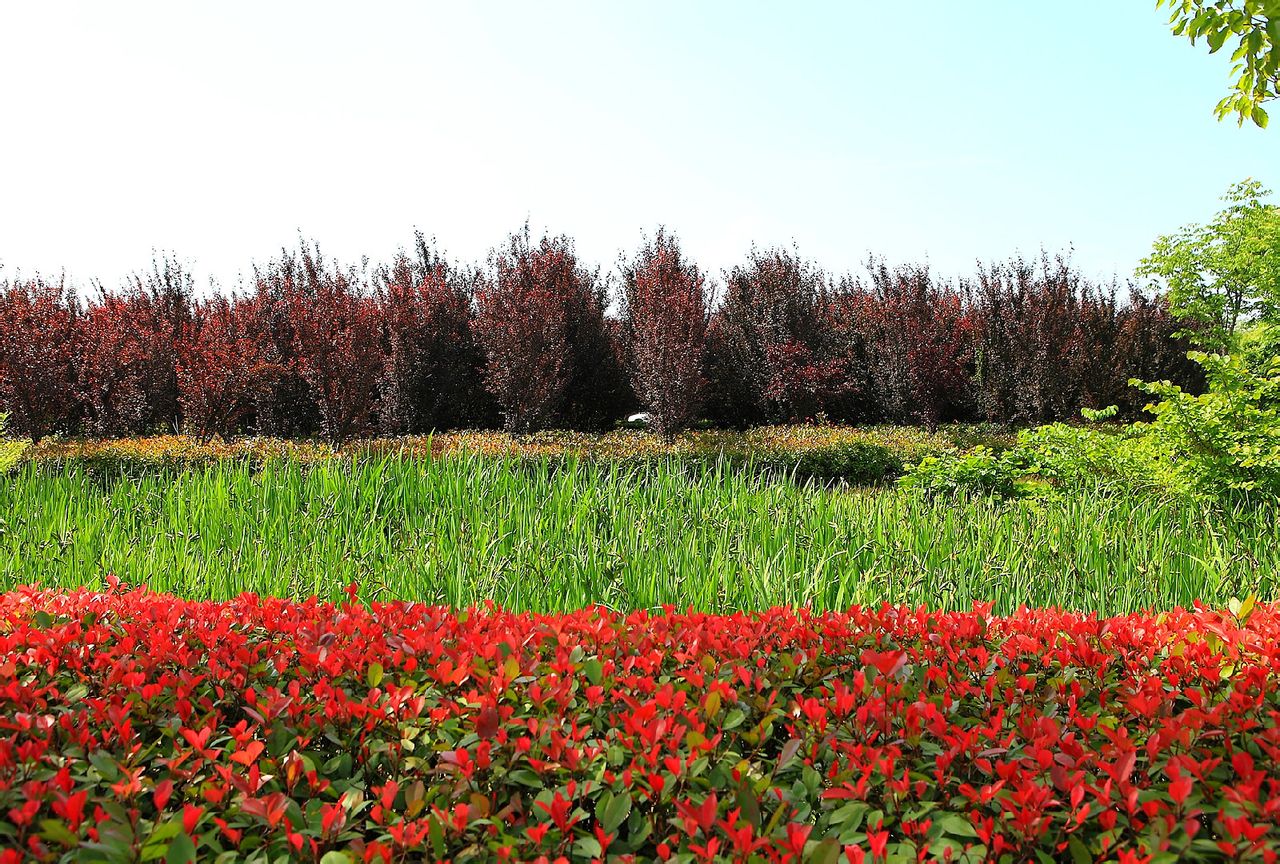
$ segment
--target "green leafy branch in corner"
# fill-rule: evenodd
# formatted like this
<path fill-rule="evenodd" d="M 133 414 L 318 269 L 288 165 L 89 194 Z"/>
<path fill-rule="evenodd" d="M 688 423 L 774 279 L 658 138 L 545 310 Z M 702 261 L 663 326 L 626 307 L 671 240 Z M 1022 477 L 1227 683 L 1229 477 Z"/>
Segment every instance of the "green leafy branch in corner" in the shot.
<path fill-rule="evenodd" d="M 1267 125 L 1268 115 L 1262 104 L 1280 95 L 1280 0 L 1157 0 L 1156 7 L 1172 9 L 1169 22 L 1175 35 L 1188 37 L 1194 45 L 1201 37 L 1207 42 L 1211 53 L 1216 53 L 1233 38 L 1237 42 L 1232 56 L 1234 84 L 1229 94 L 1216 105 L 1215 113 L 1219 120 L 1235 113 L 1239 124 L 1251 119 L 1259 128 Z"/>

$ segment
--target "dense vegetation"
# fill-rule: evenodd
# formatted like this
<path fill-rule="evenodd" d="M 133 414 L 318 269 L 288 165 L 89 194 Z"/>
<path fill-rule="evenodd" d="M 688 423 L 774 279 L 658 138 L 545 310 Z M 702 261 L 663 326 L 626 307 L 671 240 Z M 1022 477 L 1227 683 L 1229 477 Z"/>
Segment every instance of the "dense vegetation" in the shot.
<path fill-rule="evenodd" d="M 12 431 L 29 438 L 80 433 L 100 437 L 185 431 L 203 438 L 246 434 L 329 439 L 502 426 L 516 434 L 550 428 L 604 431 L 634 409 L 648 409 L 658 430 L 669 436 L 698 423 L 735 427 L 826 418 L 833 422 L 919 424 L 972 420 L 1025 424 L 1075 418 L 1081 409 L 1117 405 L 1130 420 L 1140 413 L 1144 399 L 1129 379 L 1168 380 L 1195 390 L 1201 380 L 1166 300 L 1136 287 L 1090 284 L 1064 260 L 1015 261 L 986 268 L 970 280 L 946 281 L 925 267 L 871 263 L 868 279 L 835 278 L 790 250 L 755 249 L 716 286 L 682 253 L 676 237 L 661 231 L 620 267 L 618 282 L 581 264 L 568 237 L 532 238 L 526 231 L 512 236 L 483 270 L 460 268 L 419 237 L 415 250 L 382 267 L 343 266 L 307 243 L 256 269 L 252 281 L 238 292 L 197 297 L 193 278 L 174 260 L 162 260 L 118 290 L 102 290 L 85 301 L 65 281 L 16 277 L 0 282 L 0 412 L 9 412 Z"/>
<path fill-rule="evenodd" d="M 998 618 L 984 608 L 951 614 L 897 608 L 816 615 L 776 609 L 758 615 L 614 614 L 597 608 L 543 618 L 484 608 L 461 613 L 420 604 L 326 605 L 247 596 L 215 605 L 147 592 L 19 592 L 0 595 L 0 813 L 0 860 L 321 862 L 488 861 L 861 862 L 1271 861 L 1280 842 L 1280 617 L 1267 606 L 1106 619 L 1041 609 Z"/>
<path fill-rule="evenodd" d="M 40 279 L 9 282 L 0 298 L 0 396 L 20 436 L 0 442 L 0 861 L 310 861 L 320 864 L 438 860 L 836 862 L 1275 861 L 1280 847 L 1280 654 L 1280 214 L 1254 182 L 1233 186 L 1217 219 L 1159 239 L 1141 271 L 1163 287 L 1121 303 L 1057 263 L 993 268 L 971 283 L 941 283 L 925 270 L 873 265 L 869 284 L 835 280 L 789 252 L 753 252 L 713 304 L 707 277 L 663 231 L 623 265 L 618 319 L 607 282 L 579 262 L 568 239 L 513 235 L 484 271 L 462 272 L 426 246 L 369 275 L 326 262 L 309 246 L 258 270 L 249 294 L 194 300 L 189 278 L 171 263 L 89 304 Z M 637 405 L 650 409 L 653 429 L 598 432 Z M 811 419 L 805 424 L 689 430 L 688 426 Z M 852 428 L 830 418 L 920 425 Z M 954 418 L 989 418 L 1018 424 L 944 425 Z M 439 431 L 500 421 L 507 431 Z M 123 437 L 168 426 L 189 433 Z"/>
<path fill-rule="evenodd" d="M 956 609 L 987 601 L 1006 612 L 1026 603 L 1115 613 L 1275 593 L 1280 563 L 1280 507 L 1235 505 L 1124 495 L 1067 495 L 1029 505 L 977 497 L 809 486 L 724 464 L 613 463 L 574 458 L 547 461 L 463 455 L 429 460 L 388 457 L 362 460 L 270 461 L 256 469 L 234 459 L 200 467 L 131 473 L 69 465 L 27 465 L 0 489 L 0 587 L 30 583 L 67 588 L 100 583 L 104 573 L 192 598 L 228 599 L 243 591 L 280 596 L 339 598 L 347 583 L 359 583 L 363 596 L 468 605 L 490 599 L 513 609 L 569 610 L 596 603 L 629 610 L 671 604 L 717 611 L 800 604 L 825 609 L 888 602 Z"/>

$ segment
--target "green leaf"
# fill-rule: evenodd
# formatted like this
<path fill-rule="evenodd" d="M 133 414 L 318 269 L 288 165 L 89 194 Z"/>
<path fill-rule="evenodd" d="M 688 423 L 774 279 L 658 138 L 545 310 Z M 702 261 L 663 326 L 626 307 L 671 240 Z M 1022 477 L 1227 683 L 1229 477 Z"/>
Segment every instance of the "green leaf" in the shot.
<path fill-rule="evenodd" d="M 380 663 L 374 662 L 369 665 L 366 676 L 367 681 L 370 688 L 376 688 L 384 678 L 384 668 Z"/>
<path fill-rule="evenodd" d="M 604 805 L 601 812 L 597 814 L 603 829 L 609 833 L 615 832 L 626 820 L 632 809 L 632 801 L 629 794 L 625 791 L 610 798 Z"/>
<path fill-rule="evenodd" d="M 1070 838 L 1068 845 L 1070 855 L 1074 864 L 1092 864 L 1094 857 L 1085 844 L 1077 837 L 1074 836 Z"/>
<path fill-rule="evenodd" d="M 352 860 L 351 856 L 344 852 L 336 850 L 331 850 L 323 855 L 320 860 L 319 864 L 351 864 Z"/>
<path fill-rule="evenodd" d="M 599 685 L 602 679 L 603 669 L 602 663 L 598 659 L 592 658 L 583 664 L 583 671 L 590 683 L 594 685 Z"/>
<path fill-rule="evenodd" d="M 73 846 L 79 843 L 79 838 L 69 830 L 65 824 L 58 819 L 46 818 L 39 821 L 41 837 L 46 840 L 51 840 L 66 846 Z"/>
<path fill-rule="evenodd" d="M 197 851 L 195 845 L 190 836 L 183 832 L 178 835 L 169 845 L 165 858 L 166 864 L 192 864 L 196 861 Z"/>

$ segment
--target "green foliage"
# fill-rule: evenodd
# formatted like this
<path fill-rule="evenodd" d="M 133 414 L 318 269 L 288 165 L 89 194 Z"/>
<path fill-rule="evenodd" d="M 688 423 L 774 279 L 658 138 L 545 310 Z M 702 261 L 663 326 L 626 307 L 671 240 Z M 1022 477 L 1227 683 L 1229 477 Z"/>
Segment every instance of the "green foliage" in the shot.
<path fill-rule="evenodd" d="M 4 474 L 17 465 L 28 446 L 27 442 L 19 440 L 12 440 L 6 436 L 8 417 L 8 413 L 0 413 L 0 474 Z"/>
<path fill-rule="evenodd" d="M 966 491 L 1012 498 L 1032 492 L 1078 495 L 1111 492 L 1163 493 L 1219 501 L 1235 498 L 1253 500 L 1280 497 L 1280 358 L 1272 357 L 1262 371 L 1255 368 L 1241 355 L 1218 355 L 1195 352 L 1188 355 L 1206 370 L 1208 392 L 1196 396 L 1168 382 L 1131 383 L 1159 399 L 1148 406 L 1155 420 L 1124 426 L 1081 426 L 1058 423 L 1023 431 L 1014 449 L 999 455 L 979 446 L 964 454 L 954 453 L 924 459 L 910 469 L 900 482 L 903 487 L 936 494 Z M 1102 420 L 1115 412 L 1086 412 L 1087 419 Z M 1026 477 L 1036 477 L 1048 485 L 1029 486 Z"/>
<path fill-rule="evenodd" d="M 1239 493 L 1267 496 L 1280 495 L 1280 418 L 1276 409 L 1280 404 L 1280 358 L 1272 357 L 1266 369 L 1256 372 L 1240 355 L 1213 355 L 1193 351 L 1191 357 L 1205 367 L 1210 385 L 1207 393 L 1195 396 L 1168 382 L 1136 384 L 1161 400 L 1148 407 L 1156 416 L 1147 433 L 1158 450 L 1166 455 L 1184 484 L 1200 492 L 1215 496 Z"/>
<path fill-rule="evenodd" d="M 1232 56 L 1234 84 L 1230 93 L 1219 102 L 1214 111 L 1219 120 L 1235 113 L 1239 124 L 1251 119 L 1259 127 L 1267 126 L 1268 116 L 1261 104 L 1280 95 L 1280 3 L 1275 0 L 1157 0 L 1157 8 L 1166 7 L 1172 10 L 1169 22 L 1175 35 L 1186 36 L 1194 44 L 1202 37 L 1207 42 L 1211 53 L 1216 53 L 1233 38 L 1237 42 Z"/>
<path fill-rule="evenodd" d="M 490 600 L 513 610 L 553 611 L 600 603 L 616 609 L 648 609 L 666 604 L 710 610 L 758 609 L 779 605 L 832 609 L 889 602 L 945 609 L 990 602 L 1005 612 L 1025 603 L 1115 613 L 1202 601 L 1221 606 L 1232 596 L 1274 596 L 1280 568 L 1280 508 L 1273 503 L 1220 503 L 1181 498 L 1127 495 L 1053 495 L 1031 503 L 980 496 L 923 495 L 891 489 L 826 488 L 718 466 L 703 467 L 678 459 L 645 464 L 562 459 L 559 464 L 475 455 L 433 459 L 329 460 L 308 465 L 281 458 L 258 466 L 226 461 L 185 469 L 157 468 L 131 476 L 28 461 L 0 488 L 0 590 L 24 584 L 67 587 L 100 584 L 103 574 L 192 598 L 228 598 L 247 590 L 264 595 L 342 599 L 344 586 L 358 581 L 368 597 L 468 606 Z"/>
<path fill-rule="evenodd" d="M 1276 321 L 1280 316 L 1280 208 L 1264 200 L 1272 193 L 1255 180 L 1248 180 L 1232 185 L 1223 199 L 1228 205 L 1207 225 L 1191 224 L 1177 233 L 1158 238 L 1151 253 L 1139 264 L 1138 275 L 1153 278 L 1166 288 L 1172 314 L 1192 325 L 1191 335 L 1206 349 L 1220 351 L 1236 349 L 1240 331 L 1253 321 Z"/>
<path fill-rule="evenodd" d="M 961 492 L 971 492 L 1007 498 L 1023 497 L 1039 490 L 1042 485 L 1034 480 L 1035 469 L 1029 465 L 1023 452 L 1018 448 L 999 452 L 980 445 L 965 452 L 945 452 L 935 456 L 926 457 L 910 467 L 898 483 L 902 488 L 934 495 L 951 495 Z"/>

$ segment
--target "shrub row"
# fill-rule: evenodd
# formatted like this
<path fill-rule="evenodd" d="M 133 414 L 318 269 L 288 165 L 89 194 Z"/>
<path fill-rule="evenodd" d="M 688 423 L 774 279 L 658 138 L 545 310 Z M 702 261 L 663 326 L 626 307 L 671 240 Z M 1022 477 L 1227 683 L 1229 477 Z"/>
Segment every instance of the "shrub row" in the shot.
<path fill-rule="evenodd" d="M 413 604 L 298 604 L 246 595 L 228 603 L 198 603 L 117 586 L 107 593 L 15 591 L 0 599 L 0 860 L 342 861 L 468 860 L 725 861 L 1274 861 L 1280 844 L 1280 614 L 1246 600 L 1231 613 L 1181 611 L 1107 619 L 1046 610 L 993 618 L 986 609 L 946 614 L 890 607 L 818 615 L 781 609 L 729 616 L 589 610 L 550 616 L 517 615 L 490 608 L 459 612 Z"/>
<path fill-rule="evenodd" d="M 124 287 L 83 303 L 65 282 L 21 278 L 0 284 L 0 412 L 9 411 L 14 431 L 37 439 L 56 432 L 114 436 L 180 429 L 204 437 L 244 434 L 341 440 L 360 435 L 503 426 L 516 434 L 549 428 L 605 430 L 636 407 L 649 410 L 658 431 L 669 436 L 700 421 L 733 428 L 827 417 L 838 422 L 922 424 L 974 419 L 1021 424 L 1075 417 L 1081 408 L 1117 404 L 1126 417 L 1139 414 L 1144 398 L 1127 384 L 1132 377 L 1198 386 L 1198 375 L 1163 300 L 1087 282 L 1064 261 L 1014 261 L 958 283 L 940 280 L 926 268 L 872 264 L 869 280 L 835 279 L 789 250 L 757 250 L 726 274 L 718 303 L 704 273 L 683 255 L 676 238 L 661 231 L 620 267 L 621 287 L 580 263 L 571 241 L 563 236 L 534 240 L 525 229 L 494 253 L 486 270 L 461 269 L 444 260 L 420 235 L 415 249 L 383 267 L 343 267 L 307 244 L 256 269 L 247 291 L 197 298 L 192 279 L 174 260 L 162 260 Z"/>
<path fill-rule="evenodd" d="M 491 457 L 536 460 L 580 459 L 616 463 L 673 460 L 693 465 L 720 462 L 799 478 L 873 484 L 898 477 L 907 465 L 928 457 L 977 445 L 1000 449 L 1014 445 L 1013 434 L 987 425 L 950 425 L 931 432 L 915 427 L 872 427 L 804 426 L 758 427 L 742 432 L 727 430 L 686 431 L 669 440 L 640 430 L 616 430 L 605 434 L 546 431 L 520 436 L 494 431 L 447 432 L 429 436 L 359 439 L 335 445 L 320 442 L 267 438 L 241 438 L 233 441 L 201 440 L 186 436 L 104 439 L 47 439 L 33 446 L 11 442 L 12 456 L 0 451 L 0 472 L 26 460 L 51 465 L 76 465 L 107 473 L 130 473 L 199 466 L 227 460 L 239 460 L 260 466 L 272 460 L 287 459 L 307 463 L 334 458 L 400 457 L 418 459 L 474 454 Z"/>

